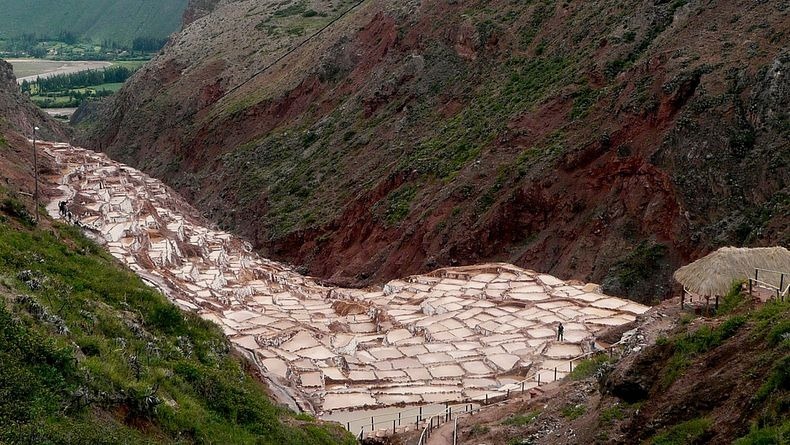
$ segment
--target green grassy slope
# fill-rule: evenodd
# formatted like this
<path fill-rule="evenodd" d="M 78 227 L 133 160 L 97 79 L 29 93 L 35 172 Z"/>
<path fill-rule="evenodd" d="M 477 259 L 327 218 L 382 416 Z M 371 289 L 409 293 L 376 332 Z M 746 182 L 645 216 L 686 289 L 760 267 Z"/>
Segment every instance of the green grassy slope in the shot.
<path fill-rule="evenodd" d="M 0 443 L 213 443 L 326 444 L 355 442 L 339 425 L 327 425 L 273 405 L 262 386 L 248 374 L 242 361 L 229 351 L 229 345 L 216 325 L 179 310 L 72 227 L 46 221 L 36 228 L 26 210 L 30 206 L 0 187 Z"/>
<path fill-rule="evenodd" d="M 163 38 L 179 29 L 183 12 L 187 4 L 187 0 L 36 0 L 29 1 L 14 0 L 0 0 L 0 38 L 6 38 L 33 33 L 39 35 L 56 36 L 62 31 L 71 31 L 82 37 L 98 42 L 109 40 L 121 43 L 129 43 L 136 37 L 152 37 Z"/>

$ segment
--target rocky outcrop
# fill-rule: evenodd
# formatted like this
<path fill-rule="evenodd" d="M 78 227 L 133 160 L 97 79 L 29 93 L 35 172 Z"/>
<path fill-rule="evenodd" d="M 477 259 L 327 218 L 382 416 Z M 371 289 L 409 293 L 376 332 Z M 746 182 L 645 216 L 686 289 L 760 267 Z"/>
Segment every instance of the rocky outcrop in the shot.
<path fill-rule="evenodd" d="M 756 2 L 744 10 L 739 2 L 632 2 L 615 6 L 607 2 L 447 2 L 443 0 L 366 2 L 352 10 L 347 2 L 249 1 L 193 2 L 191 11 L 214 11 L 192 22 L 103 109 L 83 119 L 81 141 L 165 180 L 222 227 L 243 235 L 266 255 L 299 265 L 303 270 L 338 283 L 361 285 L 444 266 L 500 260 L 570 278 L 603 283 L 605 290 L 645 301 L 668 295 L 671 270 L 722 245 L 761 245 L 790 243 L 788 184 L 786 49 L 781 44 L 787 26 L 776 2 Z"/>
<path fill-rule="evenodd" d="M 653 387 L 660 376 L 652 371 L 656 362 L 666 361 L 671 352 L 670 348 L 653 348 L 641 354 L 636 354 L 626 359 L 628 364 L 622 364 L 611 371 L 605 378 L 603 386 L 606 392 L 628 403 L 638 403 L 649 398 Z"/>

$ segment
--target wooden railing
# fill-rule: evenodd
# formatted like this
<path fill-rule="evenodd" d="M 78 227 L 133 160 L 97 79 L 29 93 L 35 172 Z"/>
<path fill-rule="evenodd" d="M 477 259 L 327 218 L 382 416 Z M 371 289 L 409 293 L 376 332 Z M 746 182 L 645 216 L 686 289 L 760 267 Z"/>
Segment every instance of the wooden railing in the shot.
<path fill-rule="evenodd" d="M 549 382 L 541 382 L 540 377 L 541 371 L 547 371 L 547 369 L 538 369 L 520 382 L 516 383 L 516 388 L 520 385 L 521 391 L 516 390 L 514 391 L 507 390 L 503 396 L 499 390 L 497 396 L 489 398 L 487 393 L 485 397 L 485 403 L 469 410 L 454 413 L 451 407 L 427 419 L 424 427 L 415 445 L 426 445 L 427 441 L 430 437 L 433 430 L 437 428 L 444 423 L 455 420 L 454 429 L 452 435 L 454 439 L 457 438 L 457 421 L 460 416 L 469 414 L 473 414 L 480 411 L 484 405 L 491 403 L 509 399 L 512 394 L 517 395 L 525 392 L 525 384 L 529 382 L 537 382 L 538 387 Z M 574 362 L 582 360 L 600 354 L 607 354 L 611 357 L 615 352 L 623 347 L 622 339 L 604 348 L 594 350 L 569 359 L 568 366 L 568 373 L 573 372 Z M 554 381 L 558 380 L 557 376 L 558 368 L 554 367 Z"/>
<path fill-rule="evenodd" d="M 755 287 L 760 287 L 768 290 L 775 294 L 775 298 L 778 300 L 784 301 L 790 291 L 790 274 L 784 272 L 759 268 L 755 268 L 754 278 L 749 278 L 748 282 L 749 288 L 749 294 L 752 295 Z M 766 281 L 766 279 L 760 279 L 760 275 L 761 271 L 764 277 L 765 274 L 774 274 L 778 275 L 778 287 L 776 284 Z"/>

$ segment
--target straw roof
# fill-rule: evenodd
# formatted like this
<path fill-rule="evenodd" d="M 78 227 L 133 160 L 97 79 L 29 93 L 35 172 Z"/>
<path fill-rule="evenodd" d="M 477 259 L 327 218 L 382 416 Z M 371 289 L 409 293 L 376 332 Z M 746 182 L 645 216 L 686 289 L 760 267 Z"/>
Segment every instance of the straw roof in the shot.
<path fill-rule="evenodd" d="M 673 277 L 687 289 L 699 295 L 725 295 L 729 290 L 733 281 L 746 279 L 754 276 L 755 268 L 765 269 L 782 272 L 790 273 L 790 251 L 783 247 L 747 248 L 723 247 L 708 255 L 675 271 Z M 779 273 L 760 273 L 759 279 L 775 286 L 779 287 Z M 785 276 L 785 286 L 790 281 L 790 276 Z"/>

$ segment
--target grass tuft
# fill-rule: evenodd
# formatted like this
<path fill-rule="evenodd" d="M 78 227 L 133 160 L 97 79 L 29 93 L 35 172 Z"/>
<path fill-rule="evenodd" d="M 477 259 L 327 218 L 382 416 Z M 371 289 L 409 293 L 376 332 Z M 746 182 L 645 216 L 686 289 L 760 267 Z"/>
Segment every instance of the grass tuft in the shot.
<path fill-rule="evenodd" d="M 564 407 L 561 411 L 562 415 L 570 420 L 574 420 L 582 416 L 586 413 L 586 406 L 581 404 L 576 405 L 568 405 Z"/>
<path fill-rule="evenodd" d="M 625 418 L 625 414 L 619 404 L 617 404 L 612 406 L 601 411 L 600 419 L 602 423 L 607 424 L 611 424 L 615 420 L 621 420 Z"/>
<path fill-rule="evenodd" d="M 689 445 L 697 443 L 704 437 L 711 425 L 711 420 L 704 418 L 697 418 L 674 426 L 655 436 L 646 443 L 653 445 Z"/>
<path fill-rule="evenodd" d="M 742 294 L 741 289 L 742 289 L 743 281 L 734 281 L 730 290 L 721 300 L 717 314 L 728 314 L 734 312 L 743 306 L 746 302 L 746 300 Z"/>
<path fill-rule="evenodd" d="M 588 359 L 585 359 L 575 364 L 572 372 L 568 374 L 567 378 L 571 380 L 582 380 L 593 376 L 609 362 L 609 358 L 604 354 L 600 354 Z"/>
<path fill-rule="evenodd" d="M 502 425 L 523 427 L 528 425 L 534 421 L 538 417 L 540 413 L 539 411 L 533 411 L 525 414 L 515 414 L 510 416 L 502 422 Z"/>

